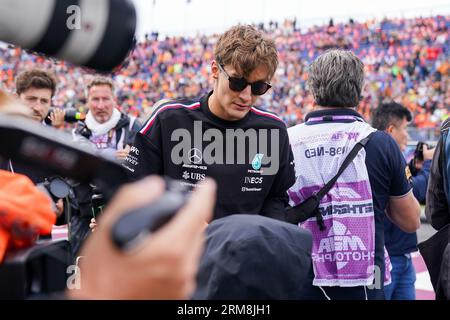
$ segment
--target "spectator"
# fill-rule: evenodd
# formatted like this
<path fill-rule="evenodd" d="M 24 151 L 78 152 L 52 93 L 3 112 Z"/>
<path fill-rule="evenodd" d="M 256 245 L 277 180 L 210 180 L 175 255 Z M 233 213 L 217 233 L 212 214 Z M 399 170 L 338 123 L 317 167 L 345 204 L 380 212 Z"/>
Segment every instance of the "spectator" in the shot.
<path fill-rule="evenodd" d="M 316 26 L 302 32 L 289 21 L 279 25 L 274 23 L 268 28 L 270 36 L 274 38 L 279 52 L 280 66 L 272 81 L 274 89 L 259 100 L 258 107 L 278 114 L 289 126 L 303 121 L 312 104 L 312 98 L 305 93 L 307 74 L 306 66 L 327 48 L 343 48 L 350 49 L 365 62 L 367 86 L 363 91 L 364 99 L 356 110 L 369 120 L 373 111 L 384 99 L 399 101 L 412 112 L 414 118 L 425 108 L 428 101 L 432 101 L 431 109 L 427 109 L 418 125 L 436 129 L 444 119 L 433 116 L 436 106 L 444 103 L 444 109 L 448 109 L 449 89 L 449 59 L 450 45 L 449 36 L 450 16 L 435 16 L 426 18 L 369 20 L 361 23 L 334 23 L 331 35 L 328 25 Z M 209 36 L 201 35 L 193 38 L 176 37 L 161 39 L 148 37 L 138 44 L 128 60 L 127 66 L 117 71 L 113 77 L 117 86 L 117 99 L 122 111 L 131 115 L 146 118 L 153 104 L 163 98 L 198 97 L 208 92 L 208 63 L 213 57 L 213 47 L 217 40 L 217 35 Z M 19 49 L 0 48 L 0 81 L 8 88 L 12 88 L 17 67 L 38 67 L 55 69 L 60 84 L 54 100 L 56 105 L 83 110 L 84 98 L 83 94 L 85 71 L 62 62 L 55 63 L 40 56 L 30 55 Z"/>

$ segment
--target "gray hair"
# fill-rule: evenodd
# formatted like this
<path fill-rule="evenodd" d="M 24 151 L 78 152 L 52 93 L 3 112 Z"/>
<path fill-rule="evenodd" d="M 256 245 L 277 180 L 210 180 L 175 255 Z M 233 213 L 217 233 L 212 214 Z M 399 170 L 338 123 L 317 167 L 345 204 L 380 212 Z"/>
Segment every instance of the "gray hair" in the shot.
<path fill-rule="evenodd" d="M 309 68 L 309 74 L 308 85 L 318 105 L 328 107 L 356 107 L 359 103 L 361 99 L 361 93 L 364 81 L 364 65 L 360 59 L 351 52 L 337 49 L 333 49 L 326 52 L 321 55 L 313 61 Z"/>

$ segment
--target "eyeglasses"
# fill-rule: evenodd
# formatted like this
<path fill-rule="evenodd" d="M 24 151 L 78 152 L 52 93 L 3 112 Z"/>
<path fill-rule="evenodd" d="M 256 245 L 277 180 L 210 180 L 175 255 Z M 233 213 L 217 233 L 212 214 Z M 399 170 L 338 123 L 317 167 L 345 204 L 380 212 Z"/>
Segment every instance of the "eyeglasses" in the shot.
<path fill-rule="evenodd" d="M 229 82 L 229 86 L 230 90 L 238 92 L 243 91 L 249 84 L 251 87 L 251 91 L 253 95 L 262 95 L 266 93 L 271 87 L 271 85 L 263 81 L 258 81 L 251 83 L 249 82 L 244 78 L 231 77 L 225 70 L 223 66 L 219 63 L 218 62 L 218 66 L 221 71 L 225 74 Z"/>

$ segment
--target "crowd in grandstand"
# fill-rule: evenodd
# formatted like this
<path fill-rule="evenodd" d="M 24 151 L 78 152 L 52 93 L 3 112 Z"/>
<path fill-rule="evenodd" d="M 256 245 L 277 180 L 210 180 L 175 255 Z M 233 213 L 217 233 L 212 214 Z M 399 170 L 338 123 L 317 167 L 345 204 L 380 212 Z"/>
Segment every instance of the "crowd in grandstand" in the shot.
<path fill-rule="evenodd" d="M 74 108 L 86 113 L 84 121 L 79 121 L 72 132 L 75 144 L 88 142 L 93 151 L 122 163 L 132 181 L 151 175 L 163 175 L 193 187 L 208 176 L 217 181 L 216 186 L 209 184 L 182 210 L 202 213 L 191 232 L 171 259 L 166 256 L 174 236 L 184 236 L 175 230 L 182 219 L 169 222 L 164 242 L 155 229 L 148 245 L 154 248 L 140 256 L 124 255 L 107 270 L 106 279 L 120 273 L 130 289 L 111 292 L 108 280 L 103 292 L 98 290 L 98 276 L 102 261 L 110 265 L 111 243 L 96 241 L 106 234 L 119 234 L 109 213 L 102 213 L 106 197 L 104 186 L 67 181 L 67 196 L 55 196 L 52 220 L 47 224 L 68 224 L 71 254 L 77 264 L 82 257 L 83 290 L 68 293 L 71 298 L 190 297 L 198 280 L 199 292 L 206 292 L 210 283 L 218 283 L 216 271 L 209 265 L 208 246 L 199 264 L 200 251 L 198 235 L 212 210 L 212 220 L 245 214 L 269 217 L 269 224 L 277 220 L 299 223 L 312 234 L 310 247 L 304 264 L 315 268 L 300 268 L 304 281 L 291 296 L 283 297 L 285 286 L 277 293 L 270 283 L 264 283 L 274 295 L 268 298 L 323 299 L 415 299 L 416 272 L 411 264 L 418 240 L 414 232 L 421 226 L 419 199 L 423 202 L 434 194 L 433 209 L 445 201 L 446 173 L 440 173 L 434 181 L 428 175 L 444 167 L 440 155 L 433 160 L 435 149 L 439 152 L 444 138 L 440 139 L 436 149 L 420 143 L 408 167 L 401 152 L 408 148 L 408 123 L 418 132 L 428 129 L 440 133 L 441 123 L 450 116 L 450 15 L 409 19 L 401 18 L 339 23 L 300 29 L 296 20 L 258 24 L 258 28 L 269 34 L 274 41 L 268 40 L 253 26 L 236 26 L 222 35 L 162 38 L 155 31 L 136 44 L 129 56 L 109 77 L 99 77 L 89 70 L 15 47 L 0 43 L 0 88 L 17 94 L 19 101 L 28 106 L 36 123 L 64 127 L 64 112 L 58 110 L 48 117 L 51 105 L 65 109 Z M 178 162 L 180 141 L 163 139 L 183 130 L 195 139 L 199 122 L 205 133 L 226 131 L 224 154 L 213 149 L 216 156 L 228 161 L 206 160 L 207 152 L 189 145 Z M 242 169 L 241 162 L 229 163 L 228 159 L 241 158 L 226 142 L 250 130 L 271 132 L 270 139 L 259 143 L 258 150 L 267 147 L 269 167 L 263 167 L 263 153 L 249 153 L 253 170 Z M 11 176 L 24 174 L 37 184 L 48 179 L 51 173 L 27 165 L 9 155 L 0 161 L 0 169 Z M 121 271 L 145 258 L 150 262 L 176 260 L 175 269 L 158 278 L 147 272 L 130 274 Z M 364 259 L 347 256 L 344 268 L 338 257 L 344 250 L 338 248 L 344 233 L 362 245 L 352 251 Z M 225 243 L 212 222 L 207 228 L 209 242 Z M 193 296 L 206 299 L 230 298 L 231 282 L 222 280 L 225 296 Z M 138 190 L 158 191 L 156 179 L 150 184 L 144 179 Z M 284 262 L 298 260 L 297 250 L 279 255 Z M 259 108 L 277 113 L 290 128 L 272 114 L 247 107 L 257 100 Z M 157 104 L 163 105 L 143 127 L 138 118 L 147 118 Z M 128 250 L 139 243 L 133 238 L 132 242 L 115 242 L 118 247 Z M 382 221 L 386 213 L 399 229 L 394 229 Z M 402 294 L 394 293 L 406 279 L 410 285 Z M 200 264 L 199 278 L 193 273 L 180 275 L 185 267 L 195 271 Z M 347 151 L 353 156 L 345 165 L 339 155 Z M 108 210 L 114 214 L 114 204 L 124 200 L 120 192 Z M 154 289 L 175 282 L 172 291 Z M 353 168 L 336 181 L 352 160 Z M 324 195 L 328 197 L 325 210 L 319 206 Z M 166 99 L 188 98 L 175 105 Z M 354 157 L 363 146 L 366 157 Z M 339 231 L 331 235 L 323 231 L 330 227 Z M 392 284 L 383 291 L 382 278 Z M 77 251 L 89 236 L 85 250 Z M 282 223 L 298 233 L 299 227 Z M 252 245 L 243 240 L 249 251 L 254 252 Z M 368 120 L 371 124 L 361 121 L 360 113 Z M 334 260 L 327 261 L 324 251 Z M 412 266 L 406 273 L 404 264 Z M 322 151 L 315 152 L 318 142 Z M 143 287 L 138 283 L 153 283 Z"/>
<path fill-rule="evenodd" d="M 280 65 L 273 80 L 273 88 L 260 101 L 259 107 L 279 114 L 288 125 L 303 122 L 304 116 L 313 108 L 313 97 L 306 91 L 307 65 L 326 49 L 339 47 L 351 50 L 361 58 L 366 68 L 366 84 L 363 94 L 364 98 L 359 107 L 359 111 L 369 120 L 373 110 L 384 100 L 394 100 L 406 106 L 414 115 L 413 126 L 420 128 L 436 128 L 449 116 L 450 94 L 450 16 L 436 16 L 427 18 L 370 20 L 362 23 L 351 20 L 347 23 L 333 23 L 332 19 L 328 25 L 311 27 L 307 30 L 300 30 L 295 21 L 286 21 L 282 24 L 272 23 L 258 25 L 275 38 L 280 56 Z M 155 102 L 163 98 L 191 97 L 203 95 L 209 86 L 208 82 L 210 62 L 213 58 L 212 50 L 218 36 L 176 37 L 160 39 L 157 33 L 152 33 L 139 43 L 124 64 L 114 74 L 119 102 L 123 111 L 136 116 L 146 116 Z M 0 83 L 8 90 L 14 91 L 14 78 L 20 70 L 37 66 L 55 70 L 60 83 L 53 105 L 67 108 L 74 107 L 83 111 L 85 100 L 84 86 L 90 78 L 87 70 L 25 52 L 20 48 L 0 47 Z"/>

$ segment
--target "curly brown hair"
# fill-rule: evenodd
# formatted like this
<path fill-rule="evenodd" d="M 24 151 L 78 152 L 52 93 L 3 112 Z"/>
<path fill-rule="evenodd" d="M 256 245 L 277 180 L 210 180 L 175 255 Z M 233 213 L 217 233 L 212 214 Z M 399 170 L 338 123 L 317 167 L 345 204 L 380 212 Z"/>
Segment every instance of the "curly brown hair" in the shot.
<path fill-rule="evenodd" d="M 268 81 L 272 78 L 278 66 L 278 53 L 276 47 L 275 42 L 267 37 L 253 26 L 249 25 L 238 25 L 233 27 L 220 36 L 216 45 L 214 53 L 215 60 L 222 65 L 230 65 L 240 74 L 247 78 L 258 66 L 263 65 L 268 68 Z"/>
<path fill-rule="evenodd" d="M 19 95 L 31 88 L 46 89 L 51 90 L 51 96 L 53 97 L 55 93 L 56 89 L 57 80 L 55 75 L 51 72 L 45 70 L 39 69 L 33 69 L 25 70 L 19 74 L 16 78 L 16 93 Z"/>

